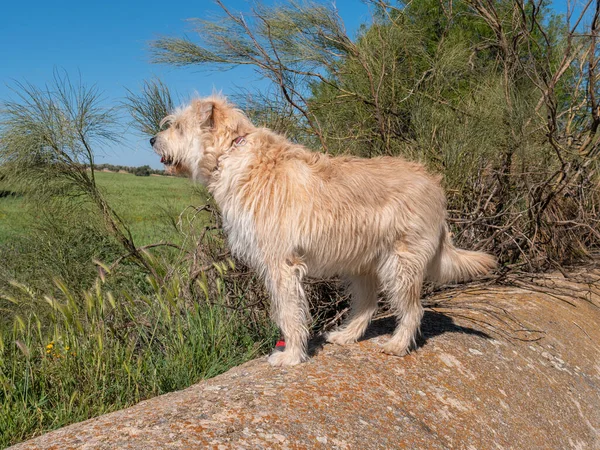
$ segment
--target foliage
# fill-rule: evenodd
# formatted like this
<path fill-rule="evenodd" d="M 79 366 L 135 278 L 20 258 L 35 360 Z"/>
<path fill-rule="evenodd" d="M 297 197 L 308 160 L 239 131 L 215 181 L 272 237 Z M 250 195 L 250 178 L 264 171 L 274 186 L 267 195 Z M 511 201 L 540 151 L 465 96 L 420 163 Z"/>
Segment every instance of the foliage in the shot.
<path fill-rule="evenodd" d="M 15 314 L 12 328 L 0 329 L 0 446 L 4 447 L 41 432 L 131 405 L 146 398 L 186 387 L 203 378 L 214 376 L 259 354 L 272 344 L 273 330 L 265 320 L 258 320 L 243 309 L 232 309 L 226 296 L 230 293 L 243 297 L 234 287 L 215 296 L 207 276 L 203 275 L 195 282 L 205 294 L 202 301 L 190 302 L 180 294 L 183 278 L 176 276 L 164 284 L 151 276 L 147 279 L 152 288 L 150 294 L 134 297 L 126 291 L 110 293 L 99 279 L 84 295 L 82 301 L 60 281 L 56 281 L 60 295 L 55 296 L 36 294 L 24 285 L 17 285 L 21 295 L 7 298 L 20 310 L 37 311 L 27 315 Z M 220 273 L 225 275 L 228 267 L 220 265 Z M 51 312 L 47 315 L 41 314 L 47 309 Z"/>
<path fill-rule="evenodd" d="M 293 137 L 307 145 L 333 154 L 346 153 L 362 156 L 401 155 L 424 162 L 431 170 L 442 172 L 449 197 L 450 218 L 460 245 L 496 252 L 507 269 L 543 270 L 588 259 L 598 244 L 600 219 L 598 109 L 597 46 L 599 9 L 591 9 L 592 0 L 585 1 L 576 18 L 570 8 L 566 16 L 554 15 L 544 1 L 419 0 L 394 2 L 371 1 L 373 23 L 362 27 L 356 40 L 349 37 L 335 9 L 322 4 L 289 2 L 273 8 L 258 4 L 249 14 L 235 13 L 219 2 L 224 14 L 217 20 L 192 20 L 199 39 L 164 37 L 153 42 L 154 62 L 181 66 L 196 65 L 207 68 L 249 65 L 272 81 L 279 97 L 254 95 L 252 111 L 282 111 L 282 121 L 267 114 L 268 121 L 290 129 Z"/>
<path fill-rule="evenodd" d="M 22 204 L 17 213 L 27 226 L 0 246 L 0 365 L 0 444 L 8 445 L 50 429 L 125 406 L 157 394 L 183 388 L 204 377 L 213 376 L 264 351 L 274 338 L 274 331 L 266 316 L 263 290 L 252 275 L 241 277 L 223 247 L 224 241 L 206 208 L 187 207 L 196 196 L 185 180 L 168 177 L 139 178 L 123 174 L 96 173 L 93 144 L 101 145 L 101 139 L 110 137 L 111 113 L 101 108 L 94 90 L 72 85 L 67 77 L 57 78 L 54 85 L 43 89 L 21 84 L 16 91 L 20 101 L 5 103 L 1 118 L 0 153 L 3 189 L 23 195 L 6 199 Z M 177 185 L 186 186 L 186 194 L 178 193 L 167 193 Z M 149 220 L 151 230 L 139 226 Z"/>
<path fill-rule="evenodd" d="M 103 107 L 100 94 L 95 87 L 88 88 L 81 82 L 73 84 L 67 74 L 55 73 L 53 82 L 44 88 L 18 83 L 14 91 L 18 100 L 5 101 L 0 116 L 0 171 L 6 184 L 27 195 L 29 199 L 48 211 L 55 204 L 63 204 L 67 198 L 72 202 L 82 202 L 91 204 L 102 220 L 109 234 L 120 242 L 130 253 L 137 263 L 148 267 L 143 257 L 137 249 L 128 227 L 106 201 L 96 184 L 93 146 L 116 140 L 115 130 L 116 114 L 115 109 Z"/>
<path fill-rule="evenodd" d="M 4 261 L 0 268 L 0 296 L 4 293 L 15 292 L 12 282 L 26 283 L 31 288 L 49 295 L 55 293 L 56 287 L 52 282 L 52 278 L 60 278 L 70 289 L 81 290 L 88 288 L 95 280 L 97 273 L 92 261 L 96 259 L 109 260 L 118 257 L 121 251 L 119 244 L 108 236 L 103 227 L 84 215 L 65 211 L 60 212 L 55 206 L 52 211 L 61 215 L 47 216 L 44 212 L 39 216 L 35 224 L 29 224 L 20 233 L 0 244 L 0 260 Z M 7 324 L 4 319 L 9 319 L 13 307 L 0 298 L 0 309 L 5 311 L 0 319 L 0 328 Z M 30 216 L 21 209 L 20 215 Z"/>
<path fill-rule="evenodd" d="M 98 274 L 92 260 L 113 261 L 120 257 L 124 251 L 120 243 L 109 235 L 97 213 L 85 204 L 68 202 L 59 204 L 55 201 L 47 208 L 36 203 L 32 204 L 23 196 L 0 198 L 0 291 L 13 291 L 9 283 L 14 280 L 23 283 L 40 292 L 53 293 L 56 289 L 52 279 L 59 278 L 71 289 L 77 291 L 88 289 Z M 96 171 L 96 182 L 108 201 L 127 224 L 133 238 L 137 244 L 142 246 L 162 242 L 171 242 L 179 245 L 184 244 L 186 237 L 183 231 L 190 228 L 189 222 L 178 226 L 181 219 L 180 215 L 189 205 L 206 201 L 204 193 L 195 191 L 186 179 L 170 177 L 153 177 L 141 179 L 128 174 L 108 173 Z M 118 272 L 111 277 L 110 284 L 124 288 L 123 283 L 135 286 L 145 285 L 145 271 L 135 269 L 135 264 L 127 260 Z M 194 226 L 204 226 L 203 217 L 199 217 Z"/>
<path fill-rule="evenodd" d="M 133 173 L 136 176 L 150 176 L 151 172 L 152 169 L 148 165 L 144 165 L 136 168 Z"/>
<path fill-rule="evenodd" d="M 170 90 L 160 79 L 151 79 L 143 82 L 142 91 L 138 93 L 128 90 L 127 97 L 123 104 L 130 114 L 132 118 L 132 125 L 143 134 L 152 136 L 160 131 L 162 119 L 172 112 L 174 108 L 174 104 Z"/>
<path fill-rule="evenodd" d="M 53 82 L 43 89 L 30 84 L 17 83 L 14 90 L 17 100 L 4 101 L 0 123 L 1 138 L 0 143 L 0 160 L 4 182 L 26 191 L 35 190 L 38 197 L 43 193 L 49 198 L 56 194 L 70 190 L 75 195 L 93 191 L 94 171 L 87 171 L 84 163 L 93 168 L 94 156 L 92 145 L 115 140 L 115 117 L 113 109 L 102 107 L 100 94 L 95 87 L 88 88 L 81 83 L 73 84 L 66 74 L 55 73 Z"/>
<path fill-rule="evenodd" d="M 0 246 L 0 256 L 7 256 L 9 264 L 0 267 L 0 412 L 0 446 L 12 444 L 54 428 L 133 404 L 145 398 L 185 387 L 205 377 L 213 376 L 263 352 L 272 345 L 275 331 L 267 318 L 262 290 L 252 276 L 238 278 L 242 270 L 227 260 L 222 238 L 215 231 L 204 208 L 188 208 L 163 223 L 167 227 L 161 237 L 168 236 L 177 243 L 167 248 L 165 239 L 154 244 L 159 234 L 144 237 L 136 227 L 131 227 L 140 242 L 151 242 L 138 249 L 151 269 L 130 262 L 122 246 L 102 229 L 102 221 L 94 220 L 93 212 L 79 204 L 67 214 L 62 214 L 36 226 L 35 233 L 24 233 L 20 241 Z M 99 173 L 97 178 L 112 189 L 107 197 L 120 209 L 130 211 L 122 216 L 134 224 L 136 206 L 144 209 L 153 221 L 152 232 L 157 233 L 161 220 L 152 209 L 160 206 L 159 193 L 165 194 L 165 183 L 182 185 L 168 200 L 173 207 L 189 204 L 190 199 L 180 198 L 182 187 L 190 188 L 185 180 L 162 177 L 140 179 L 131 175 Z M 118 191 L 123 188 L 127 191 L 127 197 L 118 197 Z M 82 229 L 94 225 L 96 231 Z M 118 186 L 119 178 L 127 182 Z"/>
<path fill-rule="evenodd" d="M 124 172 L 134 174 L 138 171 L 142 171 L 146 172 L 150 175 L 154 174 L 159 175 L 165 175 L 165 169 L 153 169 L 147 165 L 135 167 L 111 164 L 107 163 L 103 163 L 101 164 L 95 164 L 94 168 L 96 172 L 102 171 L 119 172 L 123 173 Z"/>

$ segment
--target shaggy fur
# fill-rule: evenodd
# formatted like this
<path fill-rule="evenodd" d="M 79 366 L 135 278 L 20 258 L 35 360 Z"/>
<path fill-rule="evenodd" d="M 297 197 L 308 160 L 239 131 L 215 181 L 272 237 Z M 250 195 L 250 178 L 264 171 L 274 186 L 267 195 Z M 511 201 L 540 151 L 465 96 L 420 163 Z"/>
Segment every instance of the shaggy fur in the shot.
<path fill-rule="evenodd" d="M 326 277 L 341 276 L 348 280 L 352 301 L 351 313 L 345 324 L 326 338 L 329 342 L 342 345 L 354 342 L 362 336 L 376 310 L 378 289 L 383 289 L 397 318 L 397 329 L 381 349 L 386 353 L 401 356 L 408 352 L 418 332 L 423 312 L 420 300 L 422 283 L 426 278 L 440 283 L 465 280 L 487 272 L 495 267 L 495 259 L 488 254 L 457 249 L 453 246 L 446 223 L 446 203 L 439 177 L 428 174 L 421 165 L 398 158 L 385 157 L 369 159 L 350 157 L 334 157 L 310 151 L 265 128 L 256 128 L 243 113 L 218 96 L 192 101 L 190 105 L 165 118 L 171 125 L 151 141 L 155 150 L 173 172 L 183 172 L 207 186 L 222 212 L 224 226 L 232 252 L 260 273 L 272 297 L 272 317 L 283 332 L 286 344 L 285 351 L 272 354 L 268 361 L 276 366 L 297 364 L 307 359 L 310 314 L 302 283 L 305 276 Z M 244 140 L 233 142 L 243 135 Z"/>

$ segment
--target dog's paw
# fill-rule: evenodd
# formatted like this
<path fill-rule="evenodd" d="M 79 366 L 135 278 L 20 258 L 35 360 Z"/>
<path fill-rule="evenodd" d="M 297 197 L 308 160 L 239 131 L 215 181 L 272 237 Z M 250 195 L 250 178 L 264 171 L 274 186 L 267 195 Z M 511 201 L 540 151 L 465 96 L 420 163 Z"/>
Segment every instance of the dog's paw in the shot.
<path fill-rule="evenodd" d="M 333 331 L 328 333 L 326 337 L 327 342 L 339 345 L 346 345 L 354 343 L 357 341 L 356 337 L 349 334 L 343 330 L 339 330 L 337 331 Z"/>
<path fill-rule="evenodd" d="M 400 357 L 406 356 L 410 352 L 409 345 L 399 345 L 394 342 L 387 342 L 380 345 L 380 349 L 383 353 Z"/>
<path fill-rule="evenodd" d="M 275 367 L 287 366 L 291 366 L 299 364 L 306 360 L 308 358 L 297 354 L 293 353 L 289 351 L 277 351 L 271 354 L 268 359 L 269 364 Z"/>

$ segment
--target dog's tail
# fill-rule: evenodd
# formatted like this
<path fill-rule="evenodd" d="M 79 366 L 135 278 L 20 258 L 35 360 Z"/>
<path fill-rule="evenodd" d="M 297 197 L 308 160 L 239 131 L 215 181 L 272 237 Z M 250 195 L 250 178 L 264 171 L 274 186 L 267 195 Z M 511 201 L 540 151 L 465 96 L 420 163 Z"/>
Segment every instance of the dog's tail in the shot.
<path fill-rule="evenodd" d="M 454 281 L 467 281 L 473 278 L 487 273 L 496 268 L 497 264 L 495 257 L 487 253 L 458 249 L 453 245 L 447 224 L 445 224 L 440 237 L 440 242 L 437 252 L 428 269 L 428 279 L 440 283 L 446 283 Z"/>

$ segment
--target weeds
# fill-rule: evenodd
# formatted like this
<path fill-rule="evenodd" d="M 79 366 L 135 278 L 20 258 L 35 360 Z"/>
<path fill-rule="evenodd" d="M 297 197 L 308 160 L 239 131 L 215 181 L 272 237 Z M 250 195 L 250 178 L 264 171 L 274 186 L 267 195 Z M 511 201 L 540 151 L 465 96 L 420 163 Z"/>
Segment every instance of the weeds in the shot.
<path fill-rule="evenodd" d="M 45 431 L 127 406 L 156 395 L 186 387 L 206 377 L 211 377 L 262 353 L 272 345 L 276 333 L 265 317 L 258 322 L 254 316 L 250 321 L 246 308 L 229 308 L 224 289 L 216 298 L 207 288 L 208 278 L 205 274 L 196 281 L 201 291 L 207 294 L 201 301 L 190 302 L 180 294 L 185 280 L 178 276 L 171 276 L 168 282 L 161 282 L 148 275 L 152 293 L 135 297 L 125 291 L 112 294 L 99 277 L 91 289 L 85 292 L 82 299 L 59 281 L 55 282 L 60 296 L 39 295 L 23 285 L 14 285 L 21 295 L 7 298 L 19 310 L 35 311 L 27 315 L 15 314 L 11 328 L 0 329 L 0 446 L 4 447 Z M 228 268 L 221 266 L 219 272 L 226 277 Z M 215 282 L 224 285 L 225 281 L 218 276 Z"/>

